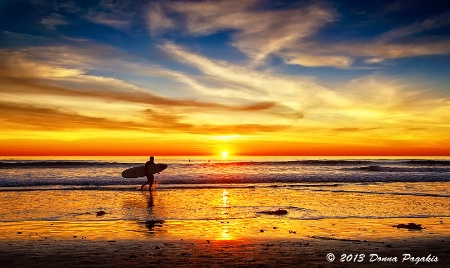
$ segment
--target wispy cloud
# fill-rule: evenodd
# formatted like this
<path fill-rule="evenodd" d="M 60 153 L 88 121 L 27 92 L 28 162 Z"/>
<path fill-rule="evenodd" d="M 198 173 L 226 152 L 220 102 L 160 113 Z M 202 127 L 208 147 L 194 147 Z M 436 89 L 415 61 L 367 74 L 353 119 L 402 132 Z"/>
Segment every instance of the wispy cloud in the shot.
<path fill-rule="evenodd" d="M 48 105 L 44 105 L 38 106 L 19 103 L 4 102 L 0 101 L 0 112 L 5 116 L 1 118 L 2 125 L 6 127 L 13 127 L 13 129 L 24 129 L 40 131 L 59 131 L 63 130 L 94 129 L 132 129 L 141 128 L 144 126 L 130 122 L 121 122 L 105 118 L 85 116 L 60 107 L 48 107 Z"/>
<path fill-rule="evenodd" d="M 101 25 L 105 25 L 118 30 L 129 33 L 129 32 L 133 31 L 141 25 L 144 19 L 142 17 L 141 12 L 146 5 L 144 1 L 135 1 L 121 0 L 117 1 L 105 0 L 101 0 L 97 5 L 89 7 L 84 13 L 83 17 L 90 21 Z"/>
<path fill-rule="evenodd" d="M 194 35 L 209 35 L 224 30 L 234 30 L 232 45 L 244 52 L 254 63 L 261 63 L 269 57 L 275 55 L 280 56 L 284 55 L 284 51 L 297 46 L 304 40 L 313 35 L 323 26 L 335 20 L 336 13 L 331 7 L 318 4 L 312 4 L 300 7 L 268 11 L 261 8 L 262 1 L 253 0 L 240 2 L 230 1 L 174 2 L 158 2 L 152 5 L 149 15 L 150 27 L 153 32 L 158 32 L 169 30 L 187 31 L 187 33 Z"/>
<path fill-rule="evenodd" d="M 55 13 L 53 13 L 53 14 L 49 16 L 42 19 L 41 22 L 45 27 L 51 30 L 55 30 L 57 26 L 69 24 L 62 15 Z"/>
<path fill-rule="evenodd" d="M 173 43 L 167 42 L 159 47 L 180 62 L 199 71 L 195 74 L 176 71 L 150 63 L 130 61 L 130 57 L 110 47 L 90 45 L 85 47 L 40 47 L 1 51 L 0 78 L 2 85 L 1 100 L 4 113 L 9 115 L 8 124 L 34 122 L 34 118 L 48 118 L 47 122 L 53 122 L 50 115 L 55 114 L 54 122 L 63 121 L 70 122 L 64 126 L 91 127 L 95 125 L 103 129 L 121 128 L 125 121 L 128 128 L 147 129 L 146 122 L 152 122 L 152 128 L 189 133 L 248 133 L 310 129 L 317 134 L 320 129 L 354 133 L 393 128 L 406 129 L 411 126 L 429 129 L 435 124 L 442 126 L 450 113 L 448 98 L 433 91 L 429 91 L 417 84 L 397 79 L 376 76 L 362 77 L 331 89 L 319 84 L 313 78 L 288 76 L 268 70 L 255 70 L 250 67 L 212 59 L 197 54 Z M 110 66 L 110 74 L 131 72 L 140 79 L 158 78 L 177 83 L 191 98 L 183 98 L 166 95 L 157 84 L 150 84 L 144 87 L 135 81 L 117 78 L 113 75 L 92 75 L 93 70 L 105 70 L 103 66 Z M 101 110 L 110 102 L 125 104 L 116 112 L 129 115 L 120 117 Z M 70 105 L 70 99 L 88 105 Z M 54 123 L 53 128 L 64 127 L 62 123 Z M 74 123 L 70 120 L 65 117 L 73 117 Z"/>
<path fill-rule="evenodd" d="M 53 96 L 77 98 L 81 100 L 84 98 L 96 98 L 102 101 L 114 100 L 123 102 L 130 101 L 128 102 L 138 101 L 139 103 L 160 104 L 170 104 L 171 100 L 150 92 L 142 90 L 130 83 L 113 77 L 98 76 L 86 74 L 89 70 L 94 68 L 90 61 L 95 62 L 95 54 L 88 51 L 78 51 L 69 47 L 61 47 L 53 48 L 49 47 L 47 51 L 43 48 L 8 51 L 4 51 L 1 53 L 4 59 L 0 65 L 2 71 L 0 76 L 4 89 L 1 95 L 6 95 L 19 94 L 22 96 L 45 96 L 49 97 Z M 54 60 L 49 60 L 48 57 L 54 57 Z M 98 56 L 96 60 L 101 60 Z M 91 54 L 92 57 L 87 56 Z"/>
<path fill-rule="evenodd" d="M 144 110 L 140 116 L 140 120 L 120 120 L 119 118 L 108 116 L 91 116 L 78 113 L 64 107 L 59 107 L 46 104 L 29 104 L 0 101 L 0 111 L 3 116 L 0 119 L 2 126 L 7 129 L 12 129 L 13 132 L 22 130 L 35 131 L 42 131 L 46 132 L 51 131 L 57 132 L 62 131 L 75 131 L 93 129 L 101 130 L 128 131 L 142 132 L 145 131 L 156 131 L 159 133 L 177 133 L 181 132 L 200 135 L 228 135 L 232 134 L 251 135 L 255 133 L 266 132 L 275 132 L 287 128 L 283 125 L 271 124 L 224 124 L 202 123 L 198 124 L 184 123 L 184 117 L 180 115 L 157 112 L 150 109 Z"/>
<path fill-rule="evenodd" d="M 220 97 L 224 100 L 232 98 L 240 98 L 247 101 L 252 100 L 256 100 L 264 102 L 277 102 L 278 106 L 288 108 L 287 112 L 294 113 L 300 112 L 313 106 L 320 102 L 327 102 L 332 99 L 336 102 L 336 96 L 330 91 L 316 83 L 310 77 L 290 77 L 268 71 L 257 71 L 251 68 L 225 62 L 213 60 L 194 53 L 172 43 L 166 43 L 162 48 L 169 54 L 181 62 L 197 68 L 204 76 L 194 82 L 197 85 L 195 89 L 201 91 L 202 94 Z M 207 81 L 212 80 L 218 82 L 219 87 L 213 87 L 202 85 L 201 81 Z M 276 90 L 281 88 L 284 90 Z"/>
<path fill-rule="evenodd" d="M 187 2 L 181 1 L 155 2 L 150 5 L 149 18 L 149 26 L 152 33 L 176 32 L 196 36 L 207 36 L 221 31 L 232 30 L 232 39 L 231 44 L 246 54 L 253 64 L 259 65 L 263 63 L 270 57 L 277 57 L 283 59 L 286 63 L 311 67 L 326 66 L 338 68 L 349 68 L 358 58 L 369 59 L 365 63 L 372 64 L 371 59 L 389 59 L 409 57 L 424 55 L 436 55 L 450 53 L 449 39 L 438 39 L 417 35 L 421 33 L 435 29 L 444 29 L 450 25 L 449 17 L 447 13 L 413 22 L 404 26 L 392 29 L 371 38 L 355 40 L 329 42 L 315 38 L 321 31 L 339 20 L 340 15 L 333 6 L 322 1 L 316 2 L 306 2 L 301 5 L 294 5 L 287 9 L 268 10 L 264 8 L 267 2 L 258 0 L 236 2 L 232 1 L 209 1 Z"/>
<path fill-rule="evenodd" d="M 111 27 L 123 30 L 123 29 L 127 29 L 131 26 L 132 22 L 130 20 L 122 18 L 116 14 L 111 14 L 103 12 L 91 11 L 86 15 L 87 19 L 95 23 L 105 25 L 111 26 Z"/>
<path fill-rule="evenodd" d="M 326 66 L 340 68 L 346 68 L 352 65 L 355 60 L 350 57 L 346 56 L 332 55 L 310 55 L 302 53 L 285 53 L 284 55 L 286 63 L 291 64 L 312 67 Z"/>
<path fill-rule="evenodd" d="M 149 64 L 128 62 L 129 57 L 121 58 L 120 53 L 110 58 L 109 48 L 90 46 L 86 49 L 60 46 L 58 47 L 41 47 L 0 51 L 2 57 L 0 79 L 3 89 L 0 96 L 5 117 L 4 123 L 19 125 L 34 128 L 42 124 L 42 129 L 73 129 L 77 128 L 122 129 L 162 129 L 166 132 L 183 131 L 187 133 L 205 134 L 214 131 L 222 133 L 263 131 L 272 131 L 280 129 L 280 125 L 250 123 L 255 120 L 241 120 L 242 124 L 237 125 L 231 122 L 223 122 L 194 119 L 207 108 L 212 115 L 226 113 L 232 114 L 269 111 L 277 107 L 276 102 L 250 98 L 236 103 L 228 100 L 225 96 L 220 97 L 224 102 L 210 99 L 207 94 L 196 95 L 200 98 L 177 98 L 164 95 L 160 89 L 158 94 L 151 88 L 156 86 L 142 87 L 134 83 L 111 76 L 93 75 L 89 73 L 105 65 L 121 67 L 110 69 L 115 72 L 128 71 L 141 75 L 143 79 L 156 76 L 169 79 L 176 77 L 181 81 L 180 76 L 190 79 L 188 75 L 179 73 Z M 121 109 L 119 103 L 134 105 L 130 110 L 121 112 L 130 116 L 117 116 L 116 112 L 109 114 L 102 110 L 108 102 L 116 102 L 115 106 Z M 139 114 L 139 110 L 145 110 L 145 113 Z M 200 83 L 192 78 L 194 84 Z M 73 101 L 78 105 L 72 105 Z M 102 66 L 98 66 L 99 61 Z"/>

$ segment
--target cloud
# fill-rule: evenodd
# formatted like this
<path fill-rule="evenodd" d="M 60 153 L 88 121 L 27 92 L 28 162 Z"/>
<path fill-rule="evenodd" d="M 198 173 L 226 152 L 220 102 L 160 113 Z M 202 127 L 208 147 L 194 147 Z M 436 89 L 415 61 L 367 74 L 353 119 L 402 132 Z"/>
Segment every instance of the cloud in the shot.
<path fill-rule="evenodd" d="M 53 107 L 46 107 L 46 105 L 39 106 L 16 103 L 8 103 L 0 101 L 0 112 L 5 116 L 0 119 L 3 126 L 8 127 L 14 126 L 14 129 L 47 130 L 45 131 L 64 130 L 70 130 L 85 129 L 89 128 L 94 129 L 133 129 L 144 126 L 129 122 L 126 123 L 110 120 L 106 118 L 92 117 L 78 114 L 63 108 Z"/>
<path fill-rule="evenodd" d="M 314 34 L 325 25 L 335 20 L 335 11 L 331 8 L 322 4 L 311 4 L 287 9 L 269 10 L 262 8 L 264 1 L 251 0 L 253 1 L 216 1 L 184 2 L 180 1 L 172 2 L 157 2 L 151 6 L 149 14 L 149 24 L 152 32 L 161 32 L 175 29 L 199 36 L 209 35 L 224 30 L 234 30 L 232 44 L 243 52 L 256 63 L 261 63 L 271 55 L 283 55 L 283 51 L 298 46 L 301 42 Z"/>
<path fill-rule="evenodd" d="M 129 33 L 137 28 L 139 28 L 142 23 L 142 19 L 141 12 L 146 2 L 140 1 L 136 1 L 120 0 L 116 1 L 108 0 L 102 0 L 97 4 L 90 7 L 85 11 L 83 17 L 88 20 L 97 24 L 105 25 L 118 30 Z"/>
<path fill-rule="evenodd" d="M 266 110 L 272 108 L 276 105 L 274 101 L 271 102 L 267 101 L 268 102 L 263 102 L 251 104 L 243 107 L 240 109 L 243 111 L 257 111 Z"/>
<path fill-rule="evenodd" d="M 363 61 L 367 64 L 376 64 L 381 63 L 385 60 L 384 59 L 378 58 L 370 58 Z"/>
<path fill-rule="evenodd" d="M 42 19 L 41 22 L 46 28 L 52 30 L 56 30 L 56 26 L 65 25 L 69 24 L 62 15 L 56 13 L 52 13 L 52 15 Z"/>
<path fill-rule="evenodd" d="M 390 41 L 401 40 L 405 38 L 410 38 L 413 36 L 430 30 L 444 28 L 450 26 L 450 17 L 448 13 L 444 13 L 431 18 L 428 18 L 418 21 L 412 23 L 401 27 L 395 28 L 386 32 L 378 37 L 383 41 Z"/>
<path fill-rule="evenodd" d="M 372 107 L 389 112 L 399 110 L 422 113 L 426 109 L 430 111 L 435 108 L 438 109 L 446 106 L 447 97 L 437 91 L 428 89 L 427 82 L 407 81 L 393 77 L 381 76 L 377 76 L 373 75 L 354 79 L 348 82 L 344 87 L 339 90 L 344 96 L 360 106 Z"/>
<path fill-rule="evenodd" d="M 356 59 L 362 58 L 364 63 L 373 65 L 375 58 L 380 60 L 418 56 L 425 55 L 436 55 L 450 53 L 449 38 L 436 38 L 426 33 L 427 31 L 447 28 L 450 24 L 448 13 L 443 13 L 406 24 L 393 24 L 391 29 L 374 37 L 357 39 L 351 38 L 341 41 L 335 41 L 331 42 L 318 38 L 320 31 L 332 25 L 338 25 L 340 16 L 336 8 L 322 1 L 316 2 L 306 2 L 296 5 L 291 5 L 287 8 L 267 9 L 268 2 L 261 0 L 249 1 L 198 1 L 194 2 L 176 1 L 158 1 L 151 4 L 148 18 L 150 30 L 153 34 L 161 34 L 175 32 L 193 36 L 207 36 L 223 31 L 231 31 L 231 44 L 241 51 L 257 66 L 262 64 L 270 57 L 277 57 L 283 59 L 287 64 L 300 65 L 308 67 L 328 66 L 338 68 L 348 68 L 353 65 Z M 351 30 L 360 30 L 357 21 L 346 25 Z M 384 15 L 390 14 L 395 11 L 391 10 Z"/>
<path fill-rule="evenodd" d="M 359 132 L 364 131 L 375 130 L 379 128 L 368 128 L 352 127 L 343 127 L 341 128 L 337 128 L 333 129 L 334 131 L 339 132 Z"/>
<path fill-rule="evenodd" d="M 192 100 L 172 99 L 153 93 L 147 89 L 141 88 L 129 82 L 112 77 L 96 76 L 87 74 L 88 70 L 99 68 L 95 63 L 108 64 L 119 59 L 108 59 L 109 53 L 98 54 L 96 49 L 90 48 L 86 50 L 69 47 L 44 47 L 19 50 L 12 50 L 0 51 L 3 60 L 0 64 L 1 71 L 0 78 L 5 84 L 17 85 L 3 92 L 37 94 L 41 95 L 46 94 L 79 97 L 94 97 L 112 100 L 116 100 L 149 104 L 206 107 L 226 107 L 218 104 Z"/>
<path fill-rule="evenodd" d="M 128 57 L 122 58 L 120 53 L 113 57 L 102 47 L 88 46 L 90 48 L 57 46 L 59 47 L 41 47 L 0 51 L 3 60 L 0 64 L 0 80 L 4 89 L 0 94 L 0 99 L 3 103 L 3 110 L 11 110 L 5 114 L 12 115 L 7 123 L 28 124 L 33 128 L 43 125 L 41 129 L 99 128 L 104 129 L 164 129 L 164 131 L 181 131 L 189 133 L 212 133 L 208 131 L 218 131 L 222 133 L 233 131 L 269 131 L 280 127 L 243 123 L 238 125 L 212 120 L 196 120 L 196 115 L 206 110 L 212 115 L 224 113 L 232 114 L 266 112 L 280 108 L 274 101 L 254 99 L 244 99 L 238 102 L 212 100 L 204 95 L 199 95 L 200 98 L 176 98 L 157 93 L 148 87 L 142 87 L 134 83 L 111 76 L 90 75 L 91 70 L 100 70 L 103 65 L 120 67 L 110 69 L 122 73 L 131 71 L 135 77 L 141 75 L 145 78 L 156 75 L 168 79 L 182 75 L 188 79 L 187 74 L 180 74 L 160 67 L 127 61 Z M 117 107 L 116 112 L 108 114 L 107 102 Z M 128 110 L 123 110 L 123 115 L 117 116 L 126 105 L 130 105 Z M 140 110 L 148 111 L 140 115 L 135 112 Z M 194 79 L 192 83 L 199 83 Z M 120 126 L 125 122 L 127 126 Z M 150 111 L 147 107 L 153 107 Z"/>
<path fill-rule="evenodd" d="M 368 37 L 353 37 L 346 40 L 329 43 L 321 42 L 311 42 L 297 49 L 300 52 L 306 48 L 317 53 L 322 54 L 326 53 L 331 50 L 336 54 L 353 58 L 368 58 L 363 61 L 368 64 L 378 63 L 386 59 L 392 59 L 421 56 L 430 55 L 441 55 L 450 53 L 450 38 L 445 33 L 450 25 L 450 17 L 447 9 L 437 10 L 432 14 L 423 13 L 420 17 L 415 14 L 421 13 L 423 8 L 415 2 L 406 4 L 400 10 L 389 10 L 379 16 L 396 16 L 397 12 L 410 12 L 414 15 L 405 19 L 405 14 L 397 16 L 408 21 L 399 23 L 392 23 L 387 31 Z M 374 25 L 386 22 L 369 21 L 370 25 Z M 406 10 L 411 4 L 412 10 Z M 359 25 L 352 25 L 353 29 Z M 360 31 L 365 29 L 360 27 Z"/>
<path fill-rule="evenodd" d="M 307 109 L 319 103 L 326 103 L 330 101 L 336 102 L 339 98 L 331 92 L 308 77 L 290 77 L 268 71 L 257 71 L 251 68 L 226 62 L 213 60 L 194 53 L 172 43 L 165 43 L 161 48 L 169 55 L 181 62 L 198 69 L 204 75 L 196 79 L 192 75 L 189 79 L 191 84 L 195 85 L 194 88 L 204 94 L 222 98 L 223 101 L 239 98 L 245 100 L 252 100 L 264 102 L 276 102 L 278 108 L 284 107 L 287 112 L 294 113 Z M 212 80 L 221 86 L 216 87 L 209 85 L 203 85 L 202 82 Z"/>
<path fill-rule="evenodd" d="M 100 24 L 110 26 L 110 27 L 122 30 L 128 29 L 132 24 L 132 21 L 131 21 L 120 16 L 116 14 L 112 14 L 101 12 L 91 11 L 86 15 L 86 19 L 87 19 L 97 24 Z"/>
<path fill-rule="evenodd" d="M 180 132 L 193 134 L 210 135 L 225 135 L 234 134 L 249 135 L 264 132 L 275 132 L 288 128 L 284 125 L 274 124 L 229 124 L 225 123 L 219 124 L 215 123 L 201 123 L 197 124 L 189 123 L 183 123 L 185 120 L 185 116 L 164 113 L 155 111 L 151 109 L 148 109 L 142 112 L 150 124 L 151 122 L 150 128 L 157 128 L 161 131 L 166 132 Z"/>
<path fill-rule="evenodd" d="M 400 139 L 408 137 L 411 131 L 423 130 L 421 134 L 433 139 L 428 132 L 432 129 L 437 136 L 447 131 L 450 111 L 450 99 L 445 94 L 430 90 L 426 82 L 408 81 L 384 76 L 368 76 L 352 80 L 337 90 L 345 101 L 335 108 L 331 107 L 322 111 L 322 123 L 330 122 L 336 130 L 347 131 L 351 130 L 364 132 L 368 130 L 377 131 L 379 135 L 386 139 L 386 133 L 390 133 L 390 139 Z M 418 138 L 419 133 L 415 134 Z"/>
<path fill-rule="evenodd" d="M 241 134 L 246 135 L 263 132 L 274 132 L 286 128 L 286 126 L 270 124 L 266 125 L 252 124 L 196 124 L 182 123 L 183 116 L 156 112 L 150 109 L 142 110 L 143 120 L 129 121 L 125 121 L 110 117 L 97 117 L 80 114 L 61 107 L 54 107 L 44 104 L 39 106 L 20 103 L 5 102 L 0 100 L 0 112 L 3 116 L 0 121 L 5 129 L 41 131 L 71 131 L 87 129 L 96 129 L 116 131 L 157 131 L 160 133 L 177 133 L 181 132 L 185 133 L 205 135 L 234 134 Z"/>
<path fill-rule="evenodd" d="M 62 1 L 54 2 L 53 5 L 55 9 L 74 14 L 75 13 L 79 12 L 81 10 L 80 8 L 75 1 L 71 0 L 67 1 Z"/>
<path fill-rule="evenodd" d="M 449 39 L 443 38 L 443 40 L 427 40 L 405 41 L 401 43 L 391 42 L 387 40 L 381 40 L 374 38 L 371 42 L 369 41 L 360 42 L 356 41 L 352 42 L 336 44 L 334 46 L 335 51 L 351 55 L 355 57 L 363 57 L 376 58 L 380 60 L 387 59 L 392 59 L 430 55 L 441 55 L 450 53 Z M 323 51 L 327 50 L 324 46 Z M 368 63 L 373 63 L 369 61 Z"/>
<path fill-rule="evenodd" d="M 428 86 L 391 78 L 374 76 L 360 78 L 330 90 L 307 77 L 292 77 L 266 70 L 255 70 L 250 67 L 207 58 L 172 43 L 165 43 L 159 48 L 186 65 L 196 68 L 200 73 L 191 74 L 164 68 L 150 63 L 130 61 L 130 57 L 105 46 L 70 47 L 66 46 L 0 50 L 1 59 L 0 65 L 0 79 L 3 89 L 0 95 L 8 125 L 19 124 L 33 128 L 68 129 L 84 128 L 150 130 L 211 135 L 218 133 L 229 135 L 235 133 L 244 134 L 285 131 L 296 129 L 317 129 L 315 133 L 329 129 L 341 133 L 353 133 L 413 127 L 430 128 L 437 122 L 442 125 L 450 114 L 448 97 L 426 89 Z M 118 78 L 111 74 L 128 72 L 144 79 L 158 77 L 179 84 L 189 98 L 173 97 L 160 90 L 156 84 L 143 87 L 134 82 Z M 109 76 L 93 75 L 90 70 L 101 70 L 104 66 L 110 66 Z"/>
<path fill-rule="evenodd" d="M 166 14 L 165 7 L 162 3 L 157 2 L 150 6 L 148 18 L 149 28 L 150 28 L 152 33 L 155 34 L 169 30 L 175 28 L 175 24 L 172 19 L 167 16 Z"/>
<path fill-rule="evenodd" d="M 300 65 L 310 67 L 328 66 L 332 67 L 341 68 L 345 68 L 349 67 L 353 64 L 354 60 L 351 58 L 346 56 L 326 55 L 312 55 L 297 53 L 299 54 L 292 54 L 291 57 L 289 53 L 285 53 L 284 58 L 285 56 L 285 62 L 289 64 Z"/>

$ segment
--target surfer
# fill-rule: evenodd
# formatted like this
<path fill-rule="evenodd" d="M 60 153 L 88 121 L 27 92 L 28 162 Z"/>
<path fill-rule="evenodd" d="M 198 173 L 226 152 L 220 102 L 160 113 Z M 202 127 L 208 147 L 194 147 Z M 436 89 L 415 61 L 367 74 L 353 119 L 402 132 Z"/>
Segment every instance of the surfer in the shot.
<path fill-rule="evenodd" d="M 149 159 L 145 164 L 144 170 L 146 178 L 147 176 L 147 181 L 141 186 L 141 190 L 143 190 L 144 186 L 147 184 L 149 184 L 149 191 L 153 190 L 152 189 L 152 187 L 154 180 L 154 176 L 153 174 L 149 174 L 150 165 L 155 165 L 154 158 L 152 155 Z"/>

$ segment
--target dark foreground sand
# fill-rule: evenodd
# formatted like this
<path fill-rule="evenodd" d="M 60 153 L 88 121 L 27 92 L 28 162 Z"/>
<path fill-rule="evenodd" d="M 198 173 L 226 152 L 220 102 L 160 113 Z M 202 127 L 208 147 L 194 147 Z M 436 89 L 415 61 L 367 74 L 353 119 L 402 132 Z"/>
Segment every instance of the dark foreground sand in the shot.
<path fill-rule="evenodd" d="M 176 241 L 171 240 L 161 241 L 120 240 L 116 241 L 86 240 L 77 237 L 72 240 L 24 240 L 0 241 L 0 267 L 181 267 L 319 267 L 450 267 L 450 240 L 420 240 L 402 241 L 390 243 L 382 242 L 347 241 L 318 237 L 313 237 L 309 239 L 237 241 L 182 240 Z M 413 257 L 421 257 L 424 262 L 402 261 L 402 254 L 409 254 Z M 377 258 L 369 254 L 376 254 L 381 258 L 389 257 L 391 262 L 373 261 Z M 340 262 L 341 254 L 354 254 L 345 262 Z M 334 262 L 327 261 L 327 256 L 330 252 L 336 256 Z M 362 262 L 356 261 L 362 258 Z"/>
<path fill-rule="evenodd" d="M 107 220 L 66 222 L 56 221 L 0 222 L 0 267 L 250 267 L 450 267 L 450 242 L 447 224 L 449 218 L 393 219 L 353 219 L 291 220 L 275 217 L 258 217 L 249 219 L 219 220 L 148 221 L 144 222 Z M 394 223 L 408 223 L 415 221 L 423 225 L 427 229 L 413 230 L 393 227 Z M 410 260 L 403 260 L 403 254 L 409 254 Z"/>

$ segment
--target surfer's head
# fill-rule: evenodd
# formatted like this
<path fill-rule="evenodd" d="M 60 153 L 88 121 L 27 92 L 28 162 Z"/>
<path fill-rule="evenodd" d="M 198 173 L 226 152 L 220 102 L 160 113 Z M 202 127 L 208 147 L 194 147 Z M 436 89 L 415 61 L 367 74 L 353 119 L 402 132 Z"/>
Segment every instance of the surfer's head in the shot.
<path fill-rule="evenodd" d="M 150 156 L 149 160 L 150 158 L 150 161 L 154 161 L 154 156 Z"/>

